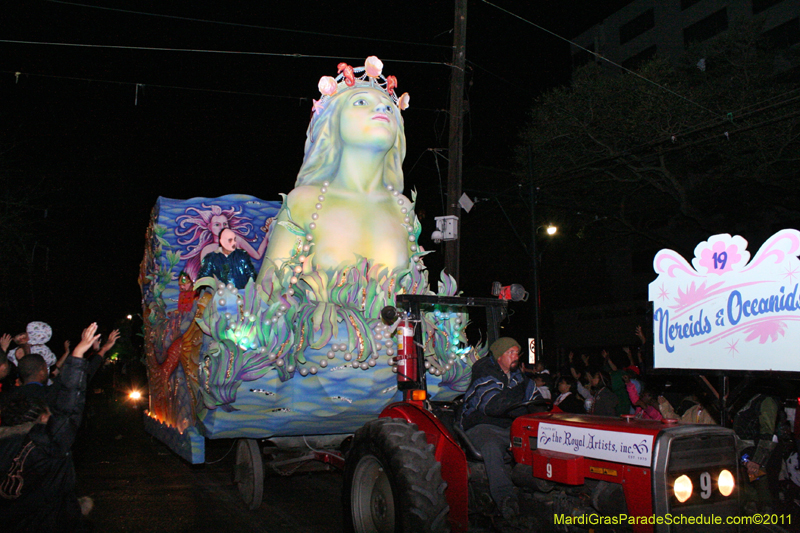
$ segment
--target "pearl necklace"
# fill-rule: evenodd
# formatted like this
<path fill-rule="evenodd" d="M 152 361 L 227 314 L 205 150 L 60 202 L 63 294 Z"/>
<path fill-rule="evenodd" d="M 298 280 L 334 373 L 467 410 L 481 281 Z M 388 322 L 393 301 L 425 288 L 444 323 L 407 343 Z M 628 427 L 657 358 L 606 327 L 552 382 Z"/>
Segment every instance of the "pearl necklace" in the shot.
<path fill-rule="evenodd" d="M 295 275 L 290 278 L 290 284 L 295 285 L 298 281 L 298 275 L 302 273 L 303 269 L 303 264 L 307 259 L 307 255 L 315 238 L 311 232 L 316 229 L 319 216 L 319 211 L 322 209 L 326 194 L 330 185 L 330 181 L 324 181 L 321 186 L 315 207 L 315 211 L 311 216 L 312 221 L 308 225 L 309 232 L 305 236 L 305 243 L 302 248 L 304 254 L 299 257 L 300 265 L 296 265 L 293 270 Z M 385 187 L 396 199 L 398 205 L 403 216 L 403 224 L 408 234 L 409 248 L 413 262 L 415 263 L 414 268 L 418 271 L 420 270 L 419 257 L 416 253 L 419 250 L 414 233 L 414 227 L 411 222 L 411 217 L 409 209 L 406 205 L 406 199 L 391 185 L 385 185 Z"/>
<path fill-rule="evenodd" d="M 391 185 L 385 185 L 386 189 L 396 198 L 396 202 L 400 206 L 400 210 L 403 215 L 403 224 L 408 234 L 409 248 L 412 253 L 416 253 L 418 249 L 416 242 L 416 238 L 408 208 L 405 204 L 407 200 Z M 319 211 L 323 208 L 323 204 L 330 182 L 325 180 L 320 188 L 320 192 L 315 205 L 315 211 L 311 216 L 312 222 L 309 223 L 308 228 L 312 231 L 316 229 L 317 225 L 316 221 L 319 219 Z M 303 251 L 308 252 L 314 239 L 313 234 L 310 232 L 305 235 L 306 242 L 303 246 Z M 301 256 L 300 261 L 304 262 L 306 256 Z M 416 256 L 413 260 L 417 261 Z M 298 273 L 297 268 L 294 270 Z"/>

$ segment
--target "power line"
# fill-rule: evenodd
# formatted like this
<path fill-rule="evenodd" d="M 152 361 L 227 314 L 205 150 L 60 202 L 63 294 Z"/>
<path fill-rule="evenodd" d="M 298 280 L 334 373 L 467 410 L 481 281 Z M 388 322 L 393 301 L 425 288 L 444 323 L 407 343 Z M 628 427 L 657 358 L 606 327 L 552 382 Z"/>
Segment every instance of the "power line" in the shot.
<path fill-rule="evenodd" d="M 0 72 L 13 75 L 17 78 L 23 76 L 80 81 L 96 83 L 104 83 L 114 85 L 130 85 L 142 87 L 153 87 L 169 89 L 237 95 L 276 98 L 293 99 L 302 101 L 310 99 L 305 97 L 282 95 L 249 92 L 217 89 L 213 89 L 181 86 L 113 80 L 99 79 L 80 77 L 55 75 L 23 72 L 1 71 Z"/>
<path fill-rule="evenodd" d="M 495 72 L 471 60 L 467 59 L 467 63 L 481 70 L 503 82 L 522 92 L 526 91 L 526 89 L 516 83 L 509 80 L 501 76 Z"/>
<path fill-rule="evenodd" d="M 206 53 L 234 55 L 261 56 L 267 56 L 308 59 L 331 59 L 339 61 L 343 59 L 359 61 L 364 58 L 289 53 L 254 52 L 225 50 L 171 48 L 163 47 L 152 47 L 117 45 L 99 45 L 80 43 L 47 42 L 0 39 L 0 43 L 65 47 L 129 50 L 150 51 L 183 52 Z M 402 59 L 386 59 L 387 62 L 450 66 L 448 63 Z"/>
<path fill-rule="evenodd" d="M 135 86 L 141 88 L 156 88 L 225 94 L 241 96 L 247 96 L 271 98 L 277 98 L 297 100 L 301 102 L 310 100 L 310 97 L 262 93 L 244 91 L 240 91 L 171 85 L 155 83 L 147 83 L 132 81 L 126 81 L 70 76 L 4 70 L 0 70 L 0 73 L 13 75 L 17 82 L 21 76 L 86 82 L 125 86 Z M 432 112 L 437 113 L 442 110 L 437 109 L 415 106 L 413 108 L 414 112 Z"/>
<path fill-rule="evenodd" d="M 441 45 L 429 43 L 412 42 L 352 35 L 334 34 L 284 28 L 263 26 L 250 24 L 221 21 L 163 14 L 99 6 L 89 5 L 73 2 L 68 2 L 61 0 L 44 0 L 53 3 L 99 10 L 153 17 L 162 18 L 192 22 L 196 22 L 219 25 L 225 25 L 237 27 L 311 35 L 325 37 L 342 38 L 360 40 L 367 40 L 373 42 L 384 42 L 398 44 L 452 49 L 451 45 Z"/>

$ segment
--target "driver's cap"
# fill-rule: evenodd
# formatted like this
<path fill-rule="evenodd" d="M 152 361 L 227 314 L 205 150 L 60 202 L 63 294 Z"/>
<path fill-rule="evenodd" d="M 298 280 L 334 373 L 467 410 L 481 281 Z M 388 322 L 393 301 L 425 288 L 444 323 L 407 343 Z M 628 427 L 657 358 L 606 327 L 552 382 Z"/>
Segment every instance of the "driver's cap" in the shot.
<path fill-rule="evenodd" d="M 514 347 L 521 348 L 518 342 L 512 338 L 508 337 L 501 337 L 494 342 L 490 347 L 490 352 L 497 358 L 504 354 L 509 349 Z"/>

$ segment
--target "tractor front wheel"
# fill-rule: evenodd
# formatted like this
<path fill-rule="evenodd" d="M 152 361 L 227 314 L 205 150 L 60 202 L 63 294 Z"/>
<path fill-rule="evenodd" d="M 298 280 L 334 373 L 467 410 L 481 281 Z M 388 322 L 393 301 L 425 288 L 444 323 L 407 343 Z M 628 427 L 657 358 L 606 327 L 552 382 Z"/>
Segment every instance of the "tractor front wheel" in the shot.
<path fill-rule="evenodd" d="M 449 532 L 448 514 L 449 510 L 444 493 L 446 485 L 441 476 L 441 465 L 434 457 L 434 446 L 428 444 L 425 433 L 404 420 L 389 418 L 381 418 L 371 421 L 356 432 L 345 464 L 343 497 L 344 513 L 346 530 L 358 533 Z"/>

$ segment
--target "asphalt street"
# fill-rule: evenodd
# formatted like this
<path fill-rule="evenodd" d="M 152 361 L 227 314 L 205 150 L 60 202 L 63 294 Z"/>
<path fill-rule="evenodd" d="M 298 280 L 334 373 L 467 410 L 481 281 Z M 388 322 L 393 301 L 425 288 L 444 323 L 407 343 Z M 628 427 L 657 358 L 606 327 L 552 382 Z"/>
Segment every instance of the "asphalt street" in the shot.
<path fill-rule="evenodd" d="M 84 423 L 74 447 L 78 496 L 90 496 L 95 502 L 89 517 L 94 532 L 169 533 L 340 533 L 343 529 L 341 500 L 342 472 L 299 472 L 287 477 L 269 475 L 265 476 L 263 504 L 252 512 L 243 503 L 233 479 L 235 449 L 231 440 L 206 441 L 206 465 L 190 465 L 143 430 L 142 407 L 137 408 L 124 401 L 90 394 Z M 521 502 L 525 519 L 514 527 L 509 527 L 490 513 L 471 515 L 470 531 L 476 533 L 503 531 L 542 531 L 539 518 L 548 512 L 540 503 L 523 497 Z"/>
<path fill-rule="evenodd" d="M 206 465 L 190 465 L 144 431 L 140 410 L 116 401 L 96 401 L 93 397 L 86 423 L 74 447 L 78 496 L 91 496 L 96 504 L 89 516 L 95 532 L 177 533 L 182 532 L 323 533 L 341 532 L 342 528 L 340 497 L 342 475 L 334 472 L 300 473 L 290 477 L 266 476 L 263 502 L 257 510 L 249 511 L 242 502 L 232 478 L 235 451 L 231 451 L 232 441 L 207 441 Z"/>
<path fill-rule="evenodd" d="M 269 475 L 265 476 L 263 504 L 252 512 L 245 506 L 233 482 L 234 450 L 232 440 L 206 441 L 206 465 L 190 465 L 144 431 L 141 407 L 137 408 L 124 401 L 90 395 L 84 423 L 74 447 L 78 496 L 90 496 L 95 502 L 89 517 L 94 532 L 169 533 L 338 533 L 343 530 L 341 501 L 342 475 L 337 471 L 297 472 L 290 476 Z M 552 517 L 555 509 L 552 501 L 523 494 L 520 499 L 523 516 L 514 524 L 501 523 L 491 512 L 471 514 L 470 533 L 509 531 L 527 533 L 553 531 Z M 743 531 L 762 531 L 786 532 L 779 527 L 760 527 Z"/>

